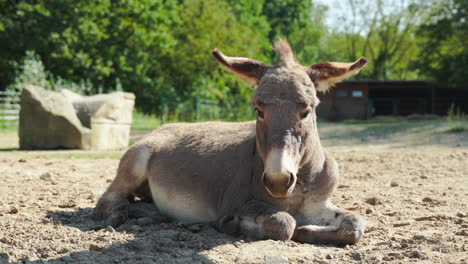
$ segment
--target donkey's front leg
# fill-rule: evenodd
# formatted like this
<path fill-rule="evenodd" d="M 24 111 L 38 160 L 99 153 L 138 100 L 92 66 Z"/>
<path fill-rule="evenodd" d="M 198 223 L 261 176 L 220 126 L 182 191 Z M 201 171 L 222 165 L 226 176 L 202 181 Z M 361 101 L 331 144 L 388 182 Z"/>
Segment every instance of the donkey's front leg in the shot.
<path fill-rule="evenodd" d="M 363 218 L 349 211 L 338 208 L 329 201 L 310 203 L 306 205 L 302 213 L 301 219 L 292 239 L 298 242 L 308 243 L 335 244 L 343 245 L 348 244 L 355 244 L 363 235 L 365 227 L 365 222 Z"/>
<path fill-rule="evenodd" d="M 216 223 L 217 228 L 222 232 L 228 233 L 234 235 L 240 235 L 240 234 L 258 239 L 288 240 L 292 238 L 296 225 L 295 219 L 287 212 L 278 210 L 274 206 L 262 201 L 253 200 L 246 203 L 232 215 L 224 216 L 218 219 Z"/>

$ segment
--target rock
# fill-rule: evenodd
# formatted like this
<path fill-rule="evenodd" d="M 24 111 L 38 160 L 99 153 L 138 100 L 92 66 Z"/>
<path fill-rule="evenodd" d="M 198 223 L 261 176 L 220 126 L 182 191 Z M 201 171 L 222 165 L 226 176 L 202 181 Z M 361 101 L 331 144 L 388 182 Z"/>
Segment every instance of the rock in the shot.
<path fill-rule="evenodd" d="M 144 226 L 149 225 L 154 223 L 154 222 L 153 218 L 149 217 L 141 217 L 143 218 L 138 218 L 137 220 L 137 224 L 141 226 Z"/>
<path fill-rule="evenodd" d="M 106 179 L 106 182 L 109 183 L 113 181 L 113 179 Z"/>
<path fill-rule="evenodd" d="M 104 248 L 96 244 L 90 244 L 89 246 L 89 250 L 94 251 L 100 251 Z"/>
<path fill-rule="evenodd" d="M 462 218 L 466 217 L 466 215 L 460 212 L 457 212 L 456 216 Z"/>
<path fill-rule="evenodd" d="M 398 213 L 396 211 L 390 212 L 392 211 L 388 212 L 384 212 L 383 215 L 390 216 L 394 216 Z"/>
<path fill-rule="evenodd" d="M 400 248 L 405 248 L 409 247 L 409 244 L 405 242 L 402 242 L 400 246 L 402 247 Z"/>
<path fill-rule="evenodd" d="M 21 104 L 19 132 L 21 149 L 45 149 L 70 148 L 105 150 L 120 149 L 128 146 L 135 96 L 131 93 L 118 92 L 91 96 L 82 96 L 64 88 L 61 92 L 49 91 L 38 86 L 28 85 L 23 88 L 21 99 Z"/>
<path fill-rule="evenodd" d="M 366 210 L 366 214 L 371 214 L 375 212 L 376 211 L 372 208 L 367 208 Z"/>
<path fill-rule="evenodd" d="M 455 233 L 455 235 L 462 236 L 468 236 L 468 232 L 466 230 L 462 230 L 462 231 Z"/>
<path fill-rule="evenodd" d="M 416 250 L 413 251 L 408 255 L 412 258 L 421 258 L 422 256 L 420 252 Z"/>
<path fill-rule="evenodd" d="M 324 257 L 327 259 L 333 259 L 334 258 L 333 255 L 329 254 L 328 254 Z"/>
<path fill-rule="evenodd" d="M 381 204 L 381 202 L 378 198 L 374 197 L 373 197 L 366 199 L 366 201 L 365 202 L 369 204 L 374 205 Z"/>
<path fill-rule="evenodd" d="M 135 98 L 134 93 L 116 92 L 108 94 L 101 94 L 90 96 L 82 96 L 64 88 L 61 93 L 71 101 L 74 107 L 78 117 L 84 127 L 91 128 L 91 137 L 92 149 L 102 150 L 121 149 L 128 146 L 130 134 L 130 125 L 132 121 L 132 115 Z"/>
<path fill-rule="evenodd" d="M 265 256 L 265 264 L 288 264 L 289 262 L 288 258 L 284 256 Z"/>
<path fill-rule="evenodd" d="M 138 225 L 133 225 L 131 226 L 130 226 L 129 230 L 131 231 L 138 232 L 142 232 L 143 230 L 143 228 Z"/>
<path fill-rule="evenodd" d="M 353 253 L 352 253 L 351 257 L 353 257 L 351 258 L 358 261 L 362 260 L 363 257 L 361 253 L 357 252 Z"/>
<path fill-rule="evenodd" d="M 23 163 L 28 162 L 26 160 L 21 158 L 21 159 L 18 160 L 19 163 Z"/>
<path fill-rule="evenodd" d="M 62 202 L 59 204 L 58 205 L 59 208 L 72 208 L 76 206 L 76 203 L 72 200 L 71 200 L 67 202 Z"/>
<path fill-rule="evenodd" d="M 393 224 L 393 227 L 399 227 L 403 226 L 410 225 L 410 222 L 404 221 L 400 222 L 398 222 Z"/>
<path fill-rule="evenodd" d="M 399 185 L 396 181 L 392 181 L 390 185 L 392 187 L 398 187 Z"/>
<path fill-rule="evenodd" d="M 433 202 L 434 200 L 433 199 L 429 197 L 426 197 L 421 200 L 424 202 Z"/>
<path fill-rule="evenodd" d="M 46 172 L 42 174 L 41 174 L 39 178 L 42 180 L 46 181 L 50 181 L 52 180 L 52 176 L 51 173 L 47 172 Z"/>
<path fill-rule="evenodd" d="M 57 92 L 47 90 L 37 86 L 28 85 L 23 88 L 21 96 L 19 129 L 20 149 L 46 149 L 69 148 L 75 148 L 86 149 L 90 147 L 90 130 L 82 126 L 76 114 L 72 104 L 64 96 Z"/>
<path fill-rule="evenodd" d="M 424 240 L 426 237 L 423 235 L 414 235 L 413 238 L 415 240 Z"/>
<path fill-rule="evenodd" d="M 15 207 L 11 207 L 10 209 L 10 213 L 15 214 L 17 214 L 19 211 L 19 209 Z"/>
<path fill-rule="evenodd" d="M 428 177 L 428 175 L 423 173 L 423 174 L 420 175 L 420 178 L 423 179 L 427 179 Z"/>
<path fill-rule="evenodd" d="M 58 250 L 57 253 L 60 254 L 64 254 L 70 251 L 66 248 L 62 248 Z"/>
<path fill-rule="evenodd" d="M 113 233 L 115 232 L 115 229 L 111 226 L 108 226 L 104 229 L 108 232 Z"/>

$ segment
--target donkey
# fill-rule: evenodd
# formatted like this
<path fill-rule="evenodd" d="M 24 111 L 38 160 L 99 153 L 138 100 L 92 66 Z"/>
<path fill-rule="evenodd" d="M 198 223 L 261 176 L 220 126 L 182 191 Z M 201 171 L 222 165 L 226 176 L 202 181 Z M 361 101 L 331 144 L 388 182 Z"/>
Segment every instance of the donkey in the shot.
<path fill-rule="evenodd" d="M 280 64 L 272 66 L 250 58 L 226 56 L 216 48 L 212 54 L 222 66 L 257 87 L 252 103 L 257 112 L 256 121 L 231 123 L 227 122 L 182 123 L 165 125 L 147 135 L 131 147 L 122 157 L 116 177 L 98 202 L 93 212 L 94 219 L 104 219 L 106 225 L 119 226 L 127 220 L 130 201 L 136 196 L 144 200 L 152 200 L 161 214 L 172 219 L 188 223 L 212 222 L 221 232 L 248 236 L 258 239 L 292 240 L 307 243 L 355 244 L 364 233 L 365 222 L 360 216 L 337 207 L 329 200 L 337 184 L 339 175 L 337 163 L 321 146 L 317 129 L 315 109 L 320 104 L 315 92 L 328 90 L 334 84 L 356 73 L 368 63 L 364 57 L 353 63 L 323 62 L 308 67 L 298 64 L 287 40 L 279 40 L 274 49 L 280 54 Z"/>

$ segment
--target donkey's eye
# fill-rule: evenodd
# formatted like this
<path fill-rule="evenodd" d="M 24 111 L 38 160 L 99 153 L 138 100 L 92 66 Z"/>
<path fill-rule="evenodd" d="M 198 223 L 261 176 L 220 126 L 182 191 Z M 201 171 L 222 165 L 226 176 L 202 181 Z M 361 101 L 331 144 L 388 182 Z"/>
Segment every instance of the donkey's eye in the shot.
<path fill-rule="evenodd" d="M 257 116 L 262 119 L 264 118 L 264 113 L 257 108 L 255 108 L 256 113 L 257 111 Z"/>
<path fill-rule="evenodd" d="M 305 119 L 310 113 L 311 112 L 309 108 L 308 110 L 307 110 L 304 112 L 300 114 L 300 118 L 303 119 Z"/>

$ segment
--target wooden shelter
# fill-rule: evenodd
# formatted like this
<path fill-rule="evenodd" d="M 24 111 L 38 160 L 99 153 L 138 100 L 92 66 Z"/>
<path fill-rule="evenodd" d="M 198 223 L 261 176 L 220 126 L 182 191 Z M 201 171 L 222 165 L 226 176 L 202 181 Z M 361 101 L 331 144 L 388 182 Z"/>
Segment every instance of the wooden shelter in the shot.
<path fill-rule="evenodd" d="M 468 89 L 460 88 L 450 88 L 423 81 L 388 81 L 361 80 L 357 81 L 347 81 L 338 84 L 327 93 L 318 93 L 321 103 L 317 109 L 317 114 L 319 118 L 330 120 L 359 119 L 368 119 L 375 116 L 388 115 L 393 115 L 404 116 L 412 114 L 427 114 L 446 115 L 450 106 L 453 104 L 464 112 L 468 114 Z"/>

